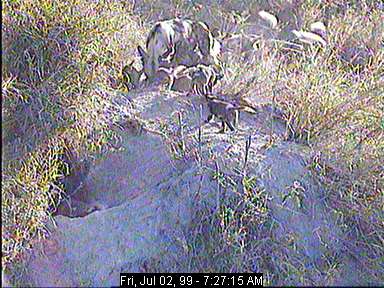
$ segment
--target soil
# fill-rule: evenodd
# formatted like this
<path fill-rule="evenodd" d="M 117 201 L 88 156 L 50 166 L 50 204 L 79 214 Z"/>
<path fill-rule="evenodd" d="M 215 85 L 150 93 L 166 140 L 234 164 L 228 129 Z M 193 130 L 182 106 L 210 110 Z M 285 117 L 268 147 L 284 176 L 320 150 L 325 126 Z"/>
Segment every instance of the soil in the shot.
<path fill-rule="evenodd" d="M 277 224 L 272 232 L 274 240 L 286 244 L 289 235 L 295 239 L 296 247 L 294 252 L 282 245 L 280 250 L 273 252 L 278 260 L 283 261 L 286 256 L 305 264 L 307 276 L 314 283 L 326 283 L 318 267 L 322 265 L 324 248 L 338 254 L 342 249 L 339 230 L 326 206 L 324 192 L 316 183 L 307 167 L 308 160 L 305 146 L 284 140 L 284 124 L 273 119 L 268 111 L 259 110 L 255 115 L 242 111 L 238 131 L 218 134 L 220 123 L 201 124 L 201 143 L 195 140 L 200 124 L 200 105 L 203 104 L 203 120 L 208 115 L 202 97 L 148 88 L 142 91 L 128 94 L 141 118 L 148 121 L 141 133 L 135 134 L 122 130 L 120 152 L 109 153 L 91 167 L 73 201 L 75 210 L 96 207 L 81 215 L 55 216 L 49 239 L 37 244 L 29 257 L 24 282 L 38 286 L 118 286 L 119 272 L 152 272 L 154 268 L 148 268 L 147 263 L 157 263 L 156 269 L 160 271 L 177 272 L 188 272 L 188 254 L 184 247 L 192 220 L 197 207 L 196 197 L 205 199 L 205 205 L 216 206 L 216 182 L 207 171 L 202 172 L 200 164 L 211 165 L 208 155 L 214 159 L 223 173 L 230 173 L 243 167 L 245 154 L 245 140 L 251 138 L 246 174 L 259 178 L 259 185 L 268 191 L 271 200 L 269 206 L 271 219 Z M 358 283 L 358 273 L 350 273 L 356 271 L 358 263 L 351 258 L 344 257 L 344 269 L 334 284 L 350 285 Z M 171 149 L 170 137 L 179 133 L 179 119 L 176 111 L 182 111 L 182 120 L 185 125 L 183 137 L 186 155 Z M 292 198 L 284 199 L 284 193 L 293 187 L 303 193 L 301 206 Z M 168 138 L 147 131 L 161 131 L 160 127 L 166 127 Z M 293 278 L 284 283 L 294 285 L 301 283 L 299 278 Z M 124 96 L 111 94 L 111 98 Z"/>

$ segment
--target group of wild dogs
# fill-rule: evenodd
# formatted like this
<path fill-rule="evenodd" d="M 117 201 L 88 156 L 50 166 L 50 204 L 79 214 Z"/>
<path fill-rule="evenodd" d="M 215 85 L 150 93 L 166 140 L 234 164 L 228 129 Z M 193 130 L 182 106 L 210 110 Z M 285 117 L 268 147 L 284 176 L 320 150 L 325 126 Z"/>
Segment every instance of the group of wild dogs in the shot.
<path fill-rule="evenodd" d="M 133 62 L 123 68 L 122 72 L 125 83 L 129 83 L 129 86 L 133 88 L 139 87 L 143 84 L 166 79 L 169 89 L 181 92 L 192 92 L 205 97 L 209 111 L 209 115 L 205 122 L 210 122 L 215 116 L 222 121 L 222 127 L 221 132 L 225 132 L 228 126 L 230 130 L 234 131 L 238 121 L 238 111 L 243 108 L 221 99 L 213 93 L 213 88 L 223 76 L 223 65 L 220 59 L 221 53 L 221 44 L 214 36 L 206 24 L 198 21 L 184 20 L 177 18 L 156 23 L 149 33 L 146 42 L 146 51 L 140 46 L 138 46 L 138 51 L 142 64 L 142 70 L 138 71 L 133 66 Z M 141 79 L 144 73 L 146 80 Z"/>
<path fill-rule="evenodd" d="M 143 69 L 139 71 L 133 67 L 133 61 L 122 69 L 123 83 L 131 88 L 139 87 L 143 84 L 166 80 L 169 89 L 181 92 L 194 93 L 205 97 L 209 110 L 209 116 L 205 122 L 212 120 L 215 116 L 221 120 L 223 133 L 228 126 L 233 132 L 238 121 L 239 110 L 255 113 L 254 109 L 230 103 L 219 97 L 217 93 L 213 93 L 213 88 L 223 76 L 224 69 L 221 59 L 221 43 L 214 36 L 207 25 L 202 22 L 176 18 L 174 19 L 157 22 L 150 31 L 146 41 L 146 51 L 139 45 L 138 50 Z M 299 42 L 309 44 L 319 44 L 324 47 L 327 45 L 327 30 L 323 22 L 319 21 L 310 24 L 310 31 L 296 30 L 291 31 Z M 277 28 L 279 21 L 276 16 L 265 11 L 260 11 L 258 15 L 271 30 Z"/>

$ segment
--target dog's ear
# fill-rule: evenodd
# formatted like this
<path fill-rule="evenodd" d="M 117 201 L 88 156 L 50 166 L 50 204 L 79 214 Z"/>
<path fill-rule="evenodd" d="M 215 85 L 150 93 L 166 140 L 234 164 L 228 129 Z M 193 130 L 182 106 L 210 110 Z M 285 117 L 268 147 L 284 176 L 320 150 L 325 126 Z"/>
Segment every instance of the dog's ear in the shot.
<path fill-rule="evenodd" d="M 137 48 L 140 58 L 143 60 L 147 58 L 147 54 L 141 46 L 138 46 Z"/>
<path fill-rule="evenodd" d="M 123 67 L 121 71 L 123 72 L 121 73 L 124 73 L 129 70 L 132 66 L 134 62 L 133 59 L 130 63 L 124 66 Z"/>

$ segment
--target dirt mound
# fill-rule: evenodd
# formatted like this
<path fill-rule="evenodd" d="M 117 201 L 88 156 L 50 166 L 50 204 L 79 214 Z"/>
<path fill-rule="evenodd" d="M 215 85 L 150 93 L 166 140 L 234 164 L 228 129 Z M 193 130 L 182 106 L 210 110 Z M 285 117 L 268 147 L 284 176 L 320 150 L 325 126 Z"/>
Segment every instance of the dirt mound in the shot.
<path fill-rule="evenodd" d="M 204 199 L 204 203 L 214 209 L 217 204 L 216 180 L 201 165 L 214 167 L 213 158 L 224 174 L 243 169 L 245 156 L 244 139 L 251 139 L 247 164 L 249 175 L 256 176 L 259 180 L 258 184 L 269 193 L 270 218 L 275 224 L 270 231 L 272 240 L 279 244 L 270 254 L 279 262 L 284 263 L 287 259 L 303 268 L 308 284 L 325 283 L 321 270 L 324 260 L 324 253 L 339 253 L 343 245 L 338 241 L 340 233 L 325 205 L 324 193 L 314 181 L 307 169 L 304 147 L 280 140 L 274 147 L 269 146 L 271 139 L 281 139 L 281 130 L 266 130 L 261 128 L 274 119 L 268 117 L 269 113 L 243 114 L 238 131 L 218 135 L 218 122 L 201 125 L 201 140 L 196 135 L 200 126 L 200 105 L 204 103 L 199 97 L 182 95 L 165 91 L 148 91 L 130 95 L 145 127 L 142 133 L 134 135 L 121 130 L 121 150 L 106 156 L 91 168 L 82 188 L 75 197 L 90 205 L 97 203 L 102 206 L 99 210 L 84 217 L 74 218 L 56 215 L 51 237 L 39 244 L 30 256 L 24 282 L 39 286 L 103 286 L 118 285 L 119 272 L 188 271 L 188 232 L 197 207 L 196 197 Z M 344 262 L 348 277 L 338 280 L 337 284 L 358 284 L 356 277 L 347 272 L 355 263 Z M 294 285 L 302 283 L 301 275 L 294 275 L 288 282 Z M 183 143 L 183 151 L 175 149 L 173 136 Z M 206 118 L 207 111 L 203 104 L 202 114 Z M 176 110 L 182 114 L 181 123 Z M 185 134 L 179 133 L 182 125 Z M 280 123 L 274 123 L 273 127 L 279 127 Z"/>
<path fill-rule="evenodd" d="M 80 192 L 89 194 L 81 196 L 84 201 L 99 202 L 106 206 L 103 210 L 92 213 L 86 217 L 72 218 L 57 215 L 50 239 L 40 243 L 31 256 L 28 267 L 29 272 L 25 281 L 38 286 L 102 286 L 119 285 L 119 273 L 123 271 L 145 271 L 145 262 L 161 260 L 161 268 L 168 271 L 184 271 L 178 262 L 185 257 L 182 243 L 185 232 L 191 219 L 191 209 L 193 198 L 192 191 L 197 191 L 199 184 L 209 188 L 209 183 L 199 183 L 195 167 L 173 162 L 158 136 L 146 135 L 135 137 L 127 135 L 123 140 L 125 151 L 111 155 L 92 168 L 85 184 L 86 187 L 93 187 Z"/>

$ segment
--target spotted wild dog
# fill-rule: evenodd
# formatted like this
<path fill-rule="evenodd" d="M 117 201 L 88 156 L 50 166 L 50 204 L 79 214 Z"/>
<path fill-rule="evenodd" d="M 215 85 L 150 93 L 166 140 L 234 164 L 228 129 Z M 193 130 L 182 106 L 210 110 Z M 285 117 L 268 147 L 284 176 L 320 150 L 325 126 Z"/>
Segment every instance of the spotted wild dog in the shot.
<path fill-rule="evenodd" d="M 146 51 L 140 46 L 138 46 L 138 51 L 142 61 L 144 72 L 149 79 L 154 79 L 160 66 L 160 62 L 171 63 L 175 66 L 182 64 L 184 57 L 190 57 L 190 62 L 185 64 L 192 66 L 200 63 L 209 64 L 221 65 L 219 57 L 221 50 L 221 45 L 219 41 L 214 38 L 207 25 L 202 22 L 194 22 L 190 20 L 182 20 L 177 18 L 156 23 L 149 34 L 146 43 Z"/>
<path fill-rule="evenodd" d="M 239 113 L 235 106 L 227 101 L 221 100 L 217 98 L 207 94 L 206 98 L 208 103 L 209 114 L 207 120 L 204 122 L 208 123 L 216 117 L 220 119 L 222 123 L 222 128 L 219 133 L 225 133 L 227 125 L 231 131 L 234 131 L 237 125 L 238 121 Z"/>
<path fill-rule="evenodd" d="M 222 75 L 217 72 L 213 67 L 201 64 L 194 66 L 188 67 L 184 65 L 180 65 L 174 68 L 159 67 L 159 73 L 164 72 L 168 79 L 168 89 L 181 92 L 193 92 L 199 95 L 203 96 L 209 93 L 212 93 L 213 87 L 222 76 Z"/>
<path fill-rule="evenodd" d="M 222 124 L 222 128 L 219 133 L 224 133 L 226 130 L 227 125 L 231 131 L 234 131 L 239 121 L 239 111 L 242 110 L 254 114 L 257 112 L 252 108 L 244 106 L 238 106 L 234 104 L 224 100 L 218 98 L 217 96 L 209 95 L 205 95 L 207 101 L 209 112 L 208 119 L 204 122 L 208 123 L 216 117 L 221 120 Z"/>
<path fill-rule="evenodd" d="M 192 84 L 194 93 L 204 96 L 210 94 L 212 94 L 213 90 L 213 87 L 217 84 L 218 80 L 222 79 L 223 75 L 212 66 L 208 66 L 203 64 L 198 64 L 193 74 L 192 75 Z"/>
<path fill-rule="evenodd" d="M 172 60 L 176 65 L 180 65 L 193 66 L 200 64 L 209 65 L 214 65 L 219 68 L 222 64 L 220 59 L 221 49 L 221 45 L 219 41 L 215 39 L 213 35 L 210 31 L 207 25 L 203 22 L 191 22 L 192 28 L 192 33 L 190 38 L 184 39 L 178 43 L 175 44 L 175 52 L 174 56 Z"/>
<path fill-rule="evenodd" d="M 192 89 L 192 75 L 196 70 L 197 68 L 193 66 L 192 67 L 188 67 L 184 65 L 180 65 L 174 68 L 159 67 L 159 72 L 164 72 L 168 79 L 168 89 L 171 90 L 181 92 L 190 92 Z"/>
<path fill-rule="evenodd" d="M 199 21 L 200 22 L 192 22 L 192 30 L 193 38 L 198 49 L 201 54 L 201 60 L 200 64 L 211 65 L 216 65 L 217 67 L 221 67 L 221 62 L 220 58 L 221 50 L 221 45 L 219 41 L 214 37 L 209 28 L 208 25 L 203 22 Z"/>

